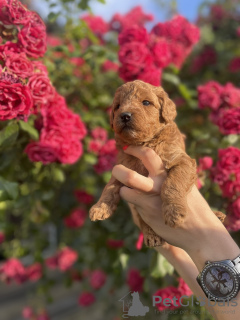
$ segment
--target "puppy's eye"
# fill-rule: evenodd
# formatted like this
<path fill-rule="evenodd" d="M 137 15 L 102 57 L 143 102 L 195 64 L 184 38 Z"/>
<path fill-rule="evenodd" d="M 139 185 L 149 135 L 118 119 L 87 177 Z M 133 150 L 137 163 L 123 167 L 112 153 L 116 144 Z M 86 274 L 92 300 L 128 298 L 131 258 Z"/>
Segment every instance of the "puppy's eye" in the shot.
<path fill-rule="evenodd" d="M 150 104 L 151 103 L 147 100 L 143 100 L 145 101 L 142 101 L 142 104 L 145 106 L 149 106 Z"/>
<path fill-rule="evenodd" d="M 114 109 L 117 110 L 120 108 L 120 104 L 117 104 L 116 108 Z"/>

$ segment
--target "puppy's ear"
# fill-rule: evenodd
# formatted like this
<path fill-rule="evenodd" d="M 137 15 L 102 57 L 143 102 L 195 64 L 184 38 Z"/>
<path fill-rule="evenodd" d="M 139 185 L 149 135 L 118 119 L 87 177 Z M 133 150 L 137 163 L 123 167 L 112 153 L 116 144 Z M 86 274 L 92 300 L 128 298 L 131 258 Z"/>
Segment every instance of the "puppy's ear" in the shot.
<path fill-rule="evenodd" d="M 111 107 L 110 118 L 110 123 L 112 130 L 113 128 L 113 123 L 114 115 L 113 106 Z"/>
<path fill-rule="evenodd" d="M 167 93 L 163 90 L 164 89 L 160 87 L 158 88 L 156 93 L 158 97 L 161 109 L 160 110 L 160 115 L 166 123 L 173 121 L 176 117 L 177 113 L 176 111 L 176 107 L 173 101 L 169 98 Z"/>

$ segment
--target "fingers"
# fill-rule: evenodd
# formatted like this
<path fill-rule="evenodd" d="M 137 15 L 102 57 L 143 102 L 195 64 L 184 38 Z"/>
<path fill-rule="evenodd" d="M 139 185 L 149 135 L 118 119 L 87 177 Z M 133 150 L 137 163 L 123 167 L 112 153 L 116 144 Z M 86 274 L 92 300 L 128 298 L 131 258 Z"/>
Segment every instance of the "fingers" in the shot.
<path fill-rule="evenodd" d="M 122 165 L 115 165 L 112 171 L 112 174 L 115 178 L 126 186 L 130 187 L 143 192 L 149 192 L 153 190 L 153 184 L 154 184 L 152 179 L 145 177 L 130 169 L 129 169 Z"/>
<path fill-rule="evenodd" d="M 157 155 L 153 149 L 146 147 L 133 146 L 129 146 L 124 152 L 128 154 L 132 155 L 140 159 L 143 163 L 145 167 L 148 171 L 150 176 L 156 176 L 166 170 L 165 169 L 163 163 L 160 157 Z"/>
<path fill-rule="evenodd" d="M 139 191 L 138 193 L 136 190 L 132 189 L 129 188 L 124 186 L 125 187 L 121 187 L 120 192 L 120 197 L 126 201 L 130 203 L 135 205 L 139 205 L 140 203 Z"/>

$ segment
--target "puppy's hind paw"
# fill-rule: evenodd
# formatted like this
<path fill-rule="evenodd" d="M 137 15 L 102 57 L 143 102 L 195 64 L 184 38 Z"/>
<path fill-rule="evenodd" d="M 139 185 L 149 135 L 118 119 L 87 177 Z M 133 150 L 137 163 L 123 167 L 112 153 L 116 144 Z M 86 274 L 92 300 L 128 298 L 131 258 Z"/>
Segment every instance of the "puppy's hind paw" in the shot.
<path fill-rule="evenodd" d="M 186 216 L 187 208 L 184 208 L 184 206 L 179 206 L 175 204 L 170 204 L 163 206 L 162 209 L 165 221 L 165 224 L 173 228 L 175 228 L 179 226 L 184 222 L 185 216 Z"/>
<path fill-rule="evenodd" d="M 144 235 L 144 241 L 145 245 L 149 247 L 153 247 L 162 246 L 165 242 L 165 240 L 158 236 L 153 234 L 147 234 L 149 235 Z"/>
<path fill-rule="evenodd" d="M 105 220 L 109 218 L 112 215 L 113 211 L 107 204 L 103 203 L 102 203 L 99 205 L 97 204 L 93 206 L 90 210 L 89 214 L 90 218 L 92 221 L 101 220 Z"/>

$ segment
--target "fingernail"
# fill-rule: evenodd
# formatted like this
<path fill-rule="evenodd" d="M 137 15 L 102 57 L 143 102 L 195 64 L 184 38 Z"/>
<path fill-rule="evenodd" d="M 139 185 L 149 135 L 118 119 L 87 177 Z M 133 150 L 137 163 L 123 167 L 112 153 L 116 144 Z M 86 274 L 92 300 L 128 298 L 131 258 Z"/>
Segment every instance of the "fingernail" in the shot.
<path fill-rule="evenodd" d="M 123 148 L 123 150 L 126 150 L 128 147 L 128 145 L 125 145 Z"/>

